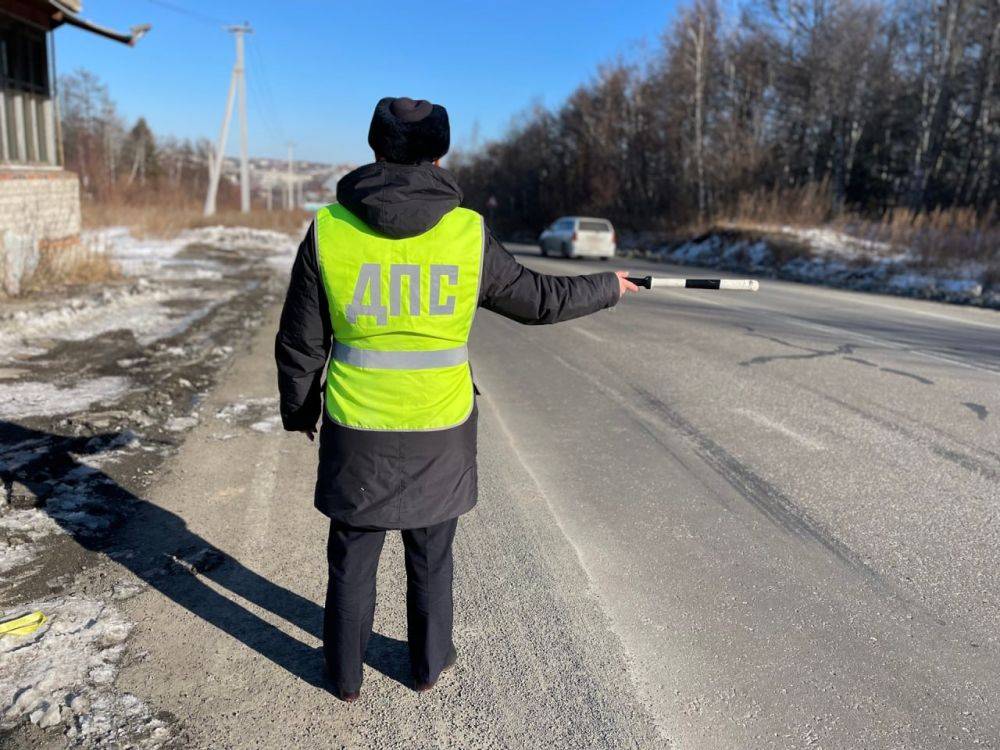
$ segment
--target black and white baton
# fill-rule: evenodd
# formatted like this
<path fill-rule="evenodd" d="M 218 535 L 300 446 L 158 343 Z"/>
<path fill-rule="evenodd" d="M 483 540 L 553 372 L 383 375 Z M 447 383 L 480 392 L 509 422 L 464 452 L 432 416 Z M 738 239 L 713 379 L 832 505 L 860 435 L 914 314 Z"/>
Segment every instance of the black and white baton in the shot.
<path fill-rule="evenodd" d="M 628 276 L 627 280 L 636 285 L 647 289 L 660 288 L 678 288 L 744 291 L 756 291 L 760 288 L 757 280 L 715 279 L 701 279 L 658 277 L 649 276 L 639 277 Z"/>

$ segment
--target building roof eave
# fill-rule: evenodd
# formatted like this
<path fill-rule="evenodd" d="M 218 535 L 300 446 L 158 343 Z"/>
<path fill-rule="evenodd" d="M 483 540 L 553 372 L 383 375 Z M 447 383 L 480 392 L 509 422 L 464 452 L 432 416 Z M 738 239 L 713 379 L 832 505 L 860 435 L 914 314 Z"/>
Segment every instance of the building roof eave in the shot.
<path fill-rule="evenodd" d="M 119 32 L 95 23 L 79 16 L 77 12 L 67 5 L 59 0 L 48 0 L 50 6 L 57 10 L 53 18 L 58 23 L 65 23 L 109 39 L 133 46 L 152 28 L 149 24 L 133 26 L 128 33 Z"/>

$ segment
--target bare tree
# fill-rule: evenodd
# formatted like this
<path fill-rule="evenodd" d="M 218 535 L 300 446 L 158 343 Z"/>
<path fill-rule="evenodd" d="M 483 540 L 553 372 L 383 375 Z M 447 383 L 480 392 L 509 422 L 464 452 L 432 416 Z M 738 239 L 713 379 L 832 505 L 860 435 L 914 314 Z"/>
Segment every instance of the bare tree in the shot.
<path fill-rule="evenodd" d="M 642 68 L 621 62 L 606 66 L 554 111 L 536 107 L 522 114 L 507 136 L 455 162 L 472 204 L 496 198 L 495 218 L 505 231 L 535 232 L 561 213 L 601 212 L 626 227 L 654 228 L 707 219 L 738 204 L 746 194 L 800 188 L 829 196 L 825 217 L 851 210 L 877 216 L 904 206 L 918 212 L 965 205 L 988 217 L 1000 195 L 1000 2 L 988 0 L 745 0 L 737 24 L 726 24 L 713 0 L 694 0 L 663 35 L 661 52 Z"/>

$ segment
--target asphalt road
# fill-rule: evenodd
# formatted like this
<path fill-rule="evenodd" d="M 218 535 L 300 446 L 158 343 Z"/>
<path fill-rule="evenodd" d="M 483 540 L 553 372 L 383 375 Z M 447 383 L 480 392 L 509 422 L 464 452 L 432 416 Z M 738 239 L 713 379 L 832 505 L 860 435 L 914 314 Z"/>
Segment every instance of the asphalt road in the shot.
<path fill-rule="evenodd" d="M 154 550 L 209 548 L 225 554 L 225 562 L 199 576 L 174 575 L 125 603 L 138 628 L 119 685 L 179 719 L 185 747 L 738 748 L 997 748 L 1000 602 L 1000 316 L 990 312 L 767 281 L 757 294 L 647 291 L 591 318 L 548 328 L 523 327 L 483 312 L 473 334 L 473 365 L 480 390 L 481 505 L 459 523 L 456 576 L 458 667 L 430 693 L 418 696 L 407 686 L 401 549 L 397 537 L 387 544 L 380 572 L 379 607 L 361 702 L 346 707 L 322 689 L 319 646 L 326 524 L 310 506 L 315 454 L 303 437 L 204 418 L 148 498 L 158 518 L 136 518 L 123 533 Z M 205 402 L 204 415 L 273 394 L 272 318 Z M 516 247 L 533 267 L 564 274 L 609 269 L 609 264 L 544 260 Z M 630 262 L 631 269 L 671 273 L 667 266 Z"/>
<path fill-rule="evenodd" d="M 1000 349 L 1000 316 L 993 312 L 764 280 L 757 294 L 689 290 L 644 292 L 628 298 L 620 308 L 561 326 L 528 330 L 492 316 L 479 317 L 473 351 L 477 378 L 577 553 L 624 643 L 634 674 L 665 734 L 684 747 L 996 747 L 1000 736 Z M 605 263 L 532 259 L 532 248 L 512 248 L 537 269 L 564 273 L 608 269 Z M 711 272 L 630 261 L 627 268 L 664 275 L 713 276 Z"/>

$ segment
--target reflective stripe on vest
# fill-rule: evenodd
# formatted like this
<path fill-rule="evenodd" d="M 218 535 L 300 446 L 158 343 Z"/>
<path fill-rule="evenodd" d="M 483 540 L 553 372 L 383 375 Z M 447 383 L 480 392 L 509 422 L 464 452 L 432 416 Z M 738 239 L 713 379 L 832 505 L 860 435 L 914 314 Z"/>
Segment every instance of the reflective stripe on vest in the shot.
<path fill-rule="evenodd" d="M 340 362 L 363 368 L 380 369 L 413 370 L 449 367 L 462 364 L 468 361 L 468 347 L 464 346 L 448 349 L 425 351 L 384 351 L 360 349 L 335 341 L 332 357 Z"/>
<path fill-rule="evenodd" d="M 320 272 L 329 303 L 334 343 L 327 376 L 326 410 L 337 423 L 360 429 L 402 431 L 445 429 L 463 423 L 472 411 L 474 398 L 466 345 L 478 302 L 484 238 L 483 219 L 473 211 L 457 208 L 450 211 L 431 229 L 413 238 L 391 239 L 371 229 L 344 207 L 334 203 L 316 213 L 315 242 Z"/>

